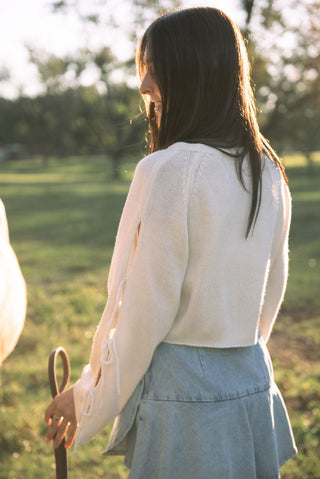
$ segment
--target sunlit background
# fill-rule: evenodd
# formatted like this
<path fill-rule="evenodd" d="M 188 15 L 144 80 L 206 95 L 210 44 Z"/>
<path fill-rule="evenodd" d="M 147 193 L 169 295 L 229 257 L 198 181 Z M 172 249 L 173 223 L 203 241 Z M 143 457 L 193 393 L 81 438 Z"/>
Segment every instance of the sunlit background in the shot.
<path fill-rule="evenodd" d="M 0 479 L 39 479 L 55 477 L 53 452 L 44 441 L 45 429 L 43 414 L 50 398 L 47 374 L 47 360 L 51 349 L 60 345 L 68 350 L 72 368 L 72 381 L 77 380 L 90 352 L 91 341 L 106 300 L 106 280 L 119 219 L 136 163 L 147 153 L 145 138 L 146 126 L 133 59 L 136 41 L 148 24 L 164 10 L 181 7 L 210 5 L 221 8 L 240 26 L 247 43 L 261 130 L 284 160 L 293 199 L 293 216 L 290 240 L 290 272 L 285 300 L 269 344 L 275 368 L 276 380 L 286 401 L 299 451 L 298 456 L 283 468 L 282 479 L 317 479 L 320 471 L 320 194 L 320 0 L 225 0 L 215 1 L 167 0 L 0 0 L 0 197 L 6 208 L 11 240 L 27 284 L 28 292 L 28 307 L 25 325 L 17 346 L 0 367 Z M 76 455 L 69 454 L 69 479 L 104 477 L 108 479 L 125 479 L 128 473 L 120 458 L 103 459 L 100 453 L 106 447 L 107 435 L 105 431 Z"/>
<path fill-rule="evenodd" d="M 16 96 L 21 91 L 28 95 L 34 95 L 40 92 L 41 88 L 36 67 L 30 64 L 28 48 L 36 48 L 60 56 L 74 53 L 83 48 L 95 49 L 105 46 L 111 47 L 120 60 L 126 60 L 133 56 L 135 43 L 128 36 L 134 22 L 136 14 L 135 7 L 130 0 L 106 0 L 102 1 L 84 0 L 69 2 L 72 6 L 68 8 L 54 8 L 54 4 L 62 3 L 46 0 L 11 0 L 0 5 L 0 67 L 8 69 L 10 76 L 10 80 L 0 82 L 0 95 L 11 98 Z M 244 23 L 244 13 L 238 0 L 199 1 L 183 0 L 181 4 L 185 7 L 194 6 L 213 6 L 222 9 L 238 23 Z M 89 71 L 82 77 L 82 85 L 89 85 L 96 80 L 95 71 Z M 95 16 L 99 13 L 99 23 L 81 20 L 85 17 Z M 141 18 L 143 25 L 157 16 L 153 12 L 148 14 L 146 19 Z M 138 34 L 142 32 L 144 26 L 140 26 Z M 165 5 L 170 7 L 170 2 L 166 1 Z"/>
<path fill-rule="evenodd" d="M 119 90 L 119 85 L 127 85 L 129 96 L 133 98 L 132 89 L 137 89 L 138 84 L 133 61 L 136 42 L 146 27 L 160 12 L 176 8 L 211 5 L 224 10 L 240 27 L 248 42 L 249 55 L 252 65 L 253 84 L 259 110 L 259 120 L 263 132 L 274 144 L 280 153 L 284 151 L 301 151 L 310 163 L 312 159 L 312 152 L 318 150 L 319 100 L 320 10 L 319 0 L 304 0 L 298 3 L 294 0 L 228 0 L 206 1 L 177 0 L 62 0 L 13 0 L 2 3 L 0 9 L 0 97 L 11 99 L 35 97 L 54 92 L 62 99 L 62 92 L 72 91 L 74 95 L 105 95 L 109 87 L 108 99 L 117 97 L 115 90 L 111 96 L 111 87 Z M 2 126 L 11 131 L 11 140 L 4 130 L 0 143 L 26 143 L 22 133 L 23 128 L 14 136 L 8 119 Z M 130 107 L 130 112 L 112 120 L 113 124 L 135 115 Z M 86 150 L 75 148 L 60 147 L 67 153 L 80 153 Z M 41 152 L 33 140 L 31 151 Z M 7 102 L 2 109 L 10 108 Z M 14 130 L 17 122 L 12 119 Z M 18 109 L 22 106 L 17 102 Z"/>

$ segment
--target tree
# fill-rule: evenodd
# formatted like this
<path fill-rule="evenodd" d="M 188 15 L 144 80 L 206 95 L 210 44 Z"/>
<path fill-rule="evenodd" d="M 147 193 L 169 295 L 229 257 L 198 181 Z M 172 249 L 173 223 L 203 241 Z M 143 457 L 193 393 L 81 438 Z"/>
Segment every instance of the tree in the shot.
<path fill-rule="evenodd" d="M 46 93 L 33 98 L 21 96 L 14 100 L 0 99 L 0 143 L 16 143 L 23 144 L 25 149 L 29 154 L 42 155 L 45 161 L 51 156 L 63 156 L 79 154 L 105 154 L 112 159 L 113 176 L 119 178 L 119 160 L 125 155 L 142 151 L 144 124 L 140 115 L 136 119 L 137 92 L 124 85 L 114 85 L 109 94 L 101 94 L 95 86 L 72 88 L 58 92 Z"/>
<path fill-rule="evenodd" d="M 22 96 L 19 102 L 3 105 L 2 113 L 8 111 L 5 120 L 0 119 L 3 128 L 0 137 L 5 130 L 11 139 L 14 131 L 17 138 L 24 139 L 32 151 L 43 149 L 45 156 L 56 150 L 62 155 L 72 151 L 76 152 L 103 151 L 112 155 L 114 175 L 118 176 L 120 158 L 143 137 L 143 122 L 138 113 L 139 94 L 114 77 L 114 72 L 120 69 L 133 72 L 133 49 L 129 51 L 127 61 L 119 61 L 110 44 L 94 51 L 85 46 L 74 54 L 60 58 L 29 47 L 30 60 L 36 65 L 45 93 L 32 101 Z M 297 3 L 292 0 L 240 0 L 245 17 L 244 34 L 247 38 L 250 57 L 253 61 L 253 78 L 258 106 L 261 110 L 259 120 L 263 132 L 279 150 L 300 149 L 311 162 L 312 152 L 320 147 L 320 142 L 318 133 L 320 124 L 320 4 L 319 0 Z M 118 20 L 110 9 L 111 2 L 74 0 L 52 2 L 53 11 L 73 10 L 89 30 L 104 24 L 116 29 Z M 133 37 L 140 34 L 147 24 L 163 10 L 171 10 L 182 5 L 182 0 L 123 0 L 121 10 L 130 4 L 132 21 L 124 34 L 129 36 L 133 45 Z M 91 85 L 82 81 L 89 71 L 93 74 Z M 287 9 L 295 10 L 296 15 L 286 15 Z M 15 118 L 15 125 L 10 122 L 10 118 Z M 12 125 L 12 130 L 8 131 L 8 123 Z M 28 131 L 32 142 L 27 139 Z M 14 110 L 20 110 L 18 116 Z"/>
<path fill-rule="evenodd" d="M 43 154 L 47 157 L 53 149 L 63 155 L 71 151 L 92 152 L 102 152 L 111 157 L 113 174 L 114 178 L 119 178 L 119 165 L 123 155 L 139 145 L 138 137 L 143 138 L 143 121 L 137 121 L 138 113 L 139 96 L 138 92 L 123 84 L 114 83 L 111 77 L 111 73 L 117 65 L 117 61 L 108 46 L 95 51 L 83 49 L 76 54 L 62 58 L 33 49 L 29 49 L 30 59 L 37 67 L 41 81 L 44 86 L 45 95 L 38 98 L 39 116 L 41 123 L 37 127 L 41 132 Z M 84 87 L 81 83 L 81 77 L 86 71 L 95 69 L 94 83 L 88 87 Z M 40 137 L 36 140 L 33 134 L 33 140 L 40 146 Z"/>
<path fill-rule="evenodd" d="M 254 52 L 253 75 L 256 86 L 256 94 L 258 103 L 262 110 L 261 122 L 264 134 L 276 145 L 279 150 L 300 150 L 305 156 L 312 167 L 312 152 L 320 148 L 319 130 L 320 126 L 320 1 L 312 0 L 307 4 L 303 3 L 298 4 L 292 0 L 287 0 L 285 8 L 280 7 L 280 3 L 269 0 L 259 9 L 254 12 L 254 20 L 258 19 L 259 28 L 253 29 L 250 47 Z M 295 10 L 295 16 L 285 15 L 289 9 Z"/>

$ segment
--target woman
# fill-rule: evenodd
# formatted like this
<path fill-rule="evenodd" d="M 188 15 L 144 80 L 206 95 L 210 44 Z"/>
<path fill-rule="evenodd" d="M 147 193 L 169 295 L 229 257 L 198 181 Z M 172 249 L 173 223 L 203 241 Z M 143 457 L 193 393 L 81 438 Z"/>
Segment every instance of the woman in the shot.
<path fill-rule="evenodd" d="M 225 14 L 213 8 L 183 10 L 157 19 L 145 32 L 137 53 L 137 66 L 142 81 L 140 89 L 146 102 L 151 134 L 151 154 L 142 160 L 137 166 L 120 222 L 108 282 L 108 301 L 93 342 L 90 364 L 85 367 L 80 380 L 70 389 L 56 398 L 47 409 L 48 441 L 54 439 L 55 448 L 68 431 L 66 446 L 70 447 L 76 433 L 76 444 L 86 443 L 116 417 L 106 454 L 124 453 L 131 479 L 279 478 L 281 465 L 296 453 L 296 449 L 285 407 L 273 379 L 272 365 L 265 344 L 268 339 L 285 291 L 288 261 L 288 234 L 291 210 L 291 202 L 284 172 L 279 159 L 258 130 L 246 51 L 240 31 Z"/>

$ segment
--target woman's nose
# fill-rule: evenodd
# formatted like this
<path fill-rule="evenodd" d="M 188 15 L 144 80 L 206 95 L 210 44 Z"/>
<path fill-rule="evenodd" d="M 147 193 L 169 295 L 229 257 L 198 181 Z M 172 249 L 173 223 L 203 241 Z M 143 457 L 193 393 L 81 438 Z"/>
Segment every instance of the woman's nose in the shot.
<path fill-rule="evenodd" d="M 142 81 L 140 86 L 140 90 L 141 94 L 146 95 L 150 95 L 153 91 L 153 83 L 151 75 L 149 73 L 147 71 Z"/>

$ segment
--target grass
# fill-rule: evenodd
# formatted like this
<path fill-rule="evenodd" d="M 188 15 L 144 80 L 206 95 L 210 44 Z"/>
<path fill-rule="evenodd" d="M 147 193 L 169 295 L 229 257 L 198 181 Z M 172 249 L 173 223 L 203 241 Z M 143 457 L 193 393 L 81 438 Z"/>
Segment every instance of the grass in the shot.
<path fill-rule="evenodd" d="M 122 180 L 116 182 L 110 181 L 110 165 L 104 157 L 87 158 L 52 159 L 46 167 L 37 159 L 0 164 L 0 195 L 6 206 L 12 241 L 28 285 L 28 313 L 24 330 L 16 349 L 0 368 L 0 465 L 0 479 L 39 479 L 55 477 L 53 451 L 44 441 L 46 428 L 42 418 L 50 398 L 47 376 L 47 359 L 52 348 L 63 344 L 71 358 L 72 373 L 71 382 L 76 380 L 89 356 L 92 337 L 105 303 L 107 274 L 118 222 L 132 175 L 133 165 L 128 163 L 122 167 Z M 300 454 L 283 468 L 283 479 L 320 478 L 320 459 L 318 454 L 320 443 L 320 273 L 320 156 L 311 176 L 299 155 L 285 157 L 293 198 L 293 218 L 291 238 L 291 266 L 286 298 L 270 342 L 276 378 L 287 404 Z M 69 479 L 104 477 L 108 479 L 124 479 L 128 473 L 120 458 L 103 458 L 100 453 L 106 445 L 107 433 L 96 437 L 89 445 L 80 447 L 77 457 L 69 452 Z"/>

